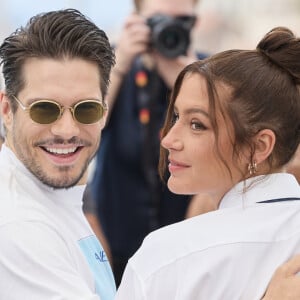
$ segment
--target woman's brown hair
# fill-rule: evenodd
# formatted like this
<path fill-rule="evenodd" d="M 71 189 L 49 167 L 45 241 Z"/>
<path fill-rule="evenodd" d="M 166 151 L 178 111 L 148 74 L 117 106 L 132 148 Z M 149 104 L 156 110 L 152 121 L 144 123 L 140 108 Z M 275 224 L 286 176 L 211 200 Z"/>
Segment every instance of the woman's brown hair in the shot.
<path fill-rule="evenodd" d="M 193 63 L 184 68 L 177 78 L 171 96 L 166 119 L 162 132 L 162 138 L 166 135 L 172 126 L 172 122 L 175 102 L 185 77 L 189 74 L 200 74 L 206 81 L 209 98 L 209 113 L 211 122 L 215 132 L 216 140 L 218 142 L 218 125 L 216 119 L 216 110 L 220 111 L 225 119 L 229 121 L 234 133 L 232 142 L 233 148 L 233 158 L 237 158 L 242 147 L 247 146 L 251 149 L 251 153 L 254 153 L 255 145 L 251 140 L 261 129 L 270 129 L 275 133 L 276 139 L 275 145 L 272 153 L 268 159 L 270 170 L 282 167 L 292 158 L 299 144 L 300 136 L 300 40 L 289 29 L 282 27 L 277 27 L 266 34 L 258 44 L 256 50 L 231 50 L 222 52 L 204 60 Z M 161 153 L 159 167 L 160 176 L 164 177 L 166 173 L 167 151 L 161 147 Z M 220 83 L 229 88 L 228 99 L 218 99 L 217 87 Z M 226 164 L 216 141 L 216 149 L 224 164 Z"/>

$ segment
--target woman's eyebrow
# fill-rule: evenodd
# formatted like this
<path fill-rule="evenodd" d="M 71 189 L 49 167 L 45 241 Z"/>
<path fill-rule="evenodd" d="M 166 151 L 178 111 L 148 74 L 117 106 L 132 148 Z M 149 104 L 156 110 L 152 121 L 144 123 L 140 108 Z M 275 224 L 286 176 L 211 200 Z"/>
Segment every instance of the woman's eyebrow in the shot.
<path fill-rule="evenodd" d="M 191 107 L 193 108 L 188 108 L 183 110 L 183 114 L 187 115 L 197 113 L 202 114 L 206 117 L 209 118 L 209 116 L 208 111 L 207 113 L 204 109 L 197 107 Z M 177 111 L 179 110 L 175 107 L 174 110 Z"/>

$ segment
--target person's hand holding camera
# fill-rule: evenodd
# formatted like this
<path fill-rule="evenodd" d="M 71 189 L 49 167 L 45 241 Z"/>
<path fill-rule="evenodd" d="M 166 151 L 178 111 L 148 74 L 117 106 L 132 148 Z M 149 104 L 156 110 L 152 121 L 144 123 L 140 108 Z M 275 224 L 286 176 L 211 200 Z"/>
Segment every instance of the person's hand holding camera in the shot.
<path fill-rule="evenodd" d="M 196 22 L 196 16 L 192 15 L 169 16 L 169 15 L 156 14 L 147 19 L 147 23 L 151 29 L 149 48 L 152 52 L 152 55 L 158 72 L 170 89 L 172 87 L 179 72 L 188 64 L 193 62 L 197 59 L 196 55 L 190 51 L 190 33 Z"/>
<path fill-rule="evenodd" d="M 149 26 L 145 23 L 145 19 L 137 14 L 133 13 L 126 20 L 124 24 L 118 41 L 116 47 L 115 51 L 116 55 L 116 65 L 115 69 L 124 75 L 128 72 L 131 66 L 133 59 L 138 55 L 147 51 L 149 46 L 150 30 Z"/>
<path fill-rule="evenodd" d="M 126 20 L 124 24 L 115 50 L 116 56 L 116 64 L 114 71 L 120 75 L 124 75 L 128 72 L 135 57 L 140 54 L 147 53 L 151 55 L 158 72 L 168 86 L 172 87 L 179 72 L 188 64 L 196 60 L 196 55 L 189 51 L 190 41 L 190 32 L 196 21 L 196 16 L 181 16 L 173 17 L 166 15 L 156 14 L 146 19 L 140 15 L 133 13 Z"/>

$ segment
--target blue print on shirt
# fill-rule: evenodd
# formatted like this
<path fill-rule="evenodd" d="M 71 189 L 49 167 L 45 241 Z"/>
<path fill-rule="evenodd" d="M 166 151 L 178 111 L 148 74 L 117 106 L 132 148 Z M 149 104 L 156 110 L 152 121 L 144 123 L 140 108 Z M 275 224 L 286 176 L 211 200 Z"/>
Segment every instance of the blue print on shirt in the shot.
<path fill-rule="evenodd" d="M 100 296 L 101 300 L 113 300 L 115 296 L 116 290 L 113 274 L 107 258 L 103 249 L 100 243 L 97 238 L 93 235 L 94 236 L 89 236 L 78 241 L 80 247 L 94 275 L 96 289 L 96 293 Z"/>

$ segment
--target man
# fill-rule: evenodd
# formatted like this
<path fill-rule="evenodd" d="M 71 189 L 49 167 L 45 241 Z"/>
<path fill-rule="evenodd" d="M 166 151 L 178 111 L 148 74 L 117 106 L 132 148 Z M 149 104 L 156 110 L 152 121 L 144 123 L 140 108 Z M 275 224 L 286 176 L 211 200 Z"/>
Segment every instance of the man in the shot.
<path fill-rule="evenodd" d="M 111 250 L 114 275 L 118 285 L 127 261 L 139 247 L 145 236 L 150 232 L 158 228 L 184 219 L 189 198 L 172 194 L 160 181 L 157 174 L 160 129 L 163 123 L 167 104 L 168 95 L 178 73 L 186 65 L 198 58 L 192 49 L 192 30 L 196 29 L 198 23 L 195 14 L 197 0 L 138 0 L 134 2 L 136 12 L 130 15 L 126 20 L 115 48 L 116 54 L 116 65 L 113 69 L 107 99 L 109 106 L 109 121 L 103 132 L 101 146 L 98 153 L 95 175 L 91 184 L 91 194 L 97 204 L 97 213 Z"/>
<path fill-rule="evenodd" d="M 6 38 L 0 48 L 0 54 L 6 90 L 0 93 L 2 119 L 5 127 L 5 142 L 0 153 L 0 184 L 1 188 L 0 207 L 0 237 L 1 241 L 0 254 L 0 299 L 19 299 L 41 300 L 56 299 L 91 299 L 112 300 L 115 293 L 115 286 L 112 273 L 104 251 L 83 215 L 81 205 L 87 168 L 99 145 L 100 135 L 106 119 L 106 105 L 104 99 L 107 89 L 111 67 L 114 63 L 114 54 L 105 33 L 78 11 L 67 9 L 38 15 L 32 18 L 25 27 L 22 27 Z"/>

